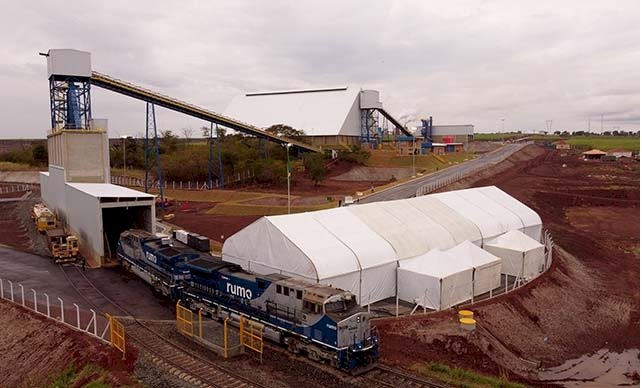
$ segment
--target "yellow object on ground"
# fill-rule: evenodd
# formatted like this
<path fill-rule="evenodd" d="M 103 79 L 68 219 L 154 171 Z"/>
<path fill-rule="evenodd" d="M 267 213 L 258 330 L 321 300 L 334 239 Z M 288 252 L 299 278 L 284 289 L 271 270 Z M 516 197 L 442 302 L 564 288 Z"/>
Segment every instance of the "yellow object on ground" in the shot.
<path fill-rule="evenodd" d="M 468 310 L 460 310 L 459 313 L 459 318 L 473 318 L 474 314 L 472 311 Z"/>

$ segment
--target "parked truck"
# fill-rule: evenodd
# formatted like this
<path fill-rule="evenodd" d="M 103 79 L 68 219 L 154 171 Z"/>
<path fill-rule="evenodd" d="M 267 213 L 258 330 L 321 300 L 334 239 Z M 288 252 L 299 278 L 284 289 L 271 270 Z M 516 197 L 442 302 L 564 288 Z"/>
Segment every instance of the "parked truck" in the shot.
<path fill-rule="evenodd" d="M 55 263 L 58 264 L 71 262 L 75 262 L 78 256 L 79 243 L 77 237 L 68 233 L 62 228 L 54 228 L 46 231 L 48 241 L 49 249 L 53 258 Z"/>
<path fill-rule="evenodd" d="M 44 232 L 48 230 L 53 229 L 57 227 L 57 222 L 55 214 L 48 208 L 43 204 L 40 203 L 35 205 L 32 209 L 32 219 L 33 219 L 37 229 L 40 232 Z"/>

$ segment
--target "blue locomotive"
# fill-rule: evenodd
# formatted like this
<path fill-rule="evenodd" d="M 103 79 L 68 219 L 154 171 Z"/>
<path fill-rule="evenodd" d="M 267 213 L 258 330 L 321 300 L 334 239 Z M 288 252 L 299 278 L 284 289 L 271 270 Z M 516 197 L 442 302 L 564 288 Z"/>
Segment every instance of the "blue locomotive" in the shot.
<path fill-rule="evenodd" d="M 359 306 L 351 293 L 335 288 L 277 274 L 259 275 L 246 272 L 236 265 L 197 251 L 173 239 L 156 237 L 144 231 L 130 230 L 121 234 L 117 252 L 122 264 L 163 294 L 193 309 L 202 309 L 213 317 L 238 319 L 242 315 L 264 324 L 264 336 L 287 347 L 292 352 L 306 354 L 311 360 L 327 362 L 338 368 L 352 372 L 362 370 L 374 365 L 378 357 L 378 338 L 371 332 L 370 315 Z"/>

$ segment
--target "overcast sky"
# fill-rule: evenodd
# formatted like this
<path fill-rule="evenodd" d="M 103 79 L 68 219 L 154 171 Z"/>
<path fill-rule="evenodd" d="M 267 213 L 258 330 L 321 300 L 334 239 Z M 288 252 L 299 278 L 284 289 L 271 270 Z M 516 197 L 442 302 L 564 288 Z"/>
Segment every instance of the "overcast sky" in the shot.
<path fill-rule="evenodd" d="M 50 125 L 49 101 L 45 58 L 36 55 L 51 48 L 75 48 L 92 52 L 92 69 L 222 113 L 234 96 L 250 91 L 352 85 L 381 90 L 383 106 L 402 121 L 433 115 L 435 124 L 474 124 L 477 132 L 500 130 L 503 117 L 505 129 L 544 130 L 547 120 L 553 120 L 553 130 L 587 130 L 590 117 L 592 130 L 600 130 L 600 115 L 604 115 L 603 129 L 638 130 L 640 113 L 640 13 L 638 0 L 578 1 L 335 1 L 107 1 L 13 1 L 4 3 L 0 21 L 0 138 L 43 138 Z M 93 87 L 93 117 L 109 119 L 110 136 L 133 135 L 145 132 L 145 103 Z M 158 126 L 163 129 L 193 128 L 195 132 L 205 123 L 158 107 Z"/>

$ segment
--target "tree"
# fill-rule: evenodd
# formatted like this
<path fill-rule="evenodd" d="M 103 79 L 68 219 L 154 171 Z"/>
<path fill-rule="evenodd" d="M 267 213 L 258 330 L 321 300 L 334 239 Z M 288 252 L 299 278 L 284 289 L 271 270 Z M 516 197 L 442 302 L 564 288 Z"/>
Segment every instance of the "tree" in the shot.
<path fill-rule="evenodd" d="M 32 148 L 32 155 L 33 161 L 35 165 L 46 165 L 48 161 L 48 152 L 46 147 L 43 143 L 39 143 Z"/>
<path fill-rule="evenodd" d="M 182 130 L 185 140 L 185 144 L 187 145 L 188 139 L 189 139 L 193 136 L 194 130 L 190 127 L 184 127 Z"/>
<path fill-rule="evenodd" d="M 200 129 L 202 134 L 202 137 L 205 138 L 209 138 L 210 134 L 210 128 L 206 126 L 202 126 Z"/>
<path fill-rule="evenodd" d="M 558 136 L 562 133 L 559 131 L 560 130 L 556 131 L 555 130 L 554 135 L 558 135 Z"/>
<path fill-rule="evenodd" d="M 171 130 L 161 130 L 160 132 L 162 141 L 160 142 L 161 148 L 162 153 L 172 152 L 176 150 L 178 145 L 178 135 L 173 134 Z"/>
<path fill-rule="evenodd" d="M 303 159 L 303 163 L 306 171 L 317 187 L 322 181 L 325 177 L 327 172 L 326 166 L 325 155 L 318 153 L 308 154 L 304 155 Z"/>
<path fill-rule="evenodd" d="M 305 135 L 304 131 L 295 129 L 289 126 L 282 124 L 275 124 L 266 129 L 265 131 L 271 134 L 278 136 L 283 136 L 293 138 L 297 138 Z"/>
<path fill-rule="evenodd" d="M 604 136 L 610 136 L 613 134 L 609 131 L 605 131 L 601 134 Z"/>

